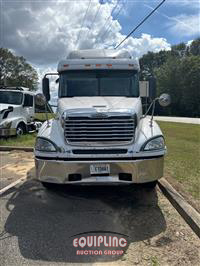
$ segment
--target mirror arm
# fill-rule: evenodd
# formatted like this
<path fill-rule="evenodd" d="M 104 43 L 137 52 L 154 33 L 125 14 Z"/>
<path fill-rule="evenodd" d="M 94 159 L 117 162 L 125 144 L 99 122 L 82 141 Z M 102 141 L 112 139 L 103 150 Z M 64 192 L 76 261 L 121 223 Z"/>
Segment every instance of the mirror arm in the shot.
<path fill-rule="evenodd" d="M 153 102 L 152 111 L 150 123 L 151 128 L 153 123 L 153 118 L 155 109 L 155 105 L 156 101 L 158 98 L 156 98 Z"/>
<path fill-rule="evenodd" d="M 47 127 L 51 126 L 50 125 L 47 112 L 48 111 L 47 108 L 47 101 L 45 104 L 45 114 L 47 123 Z"/>
<path fill-rule="evenodd" d="M 156 99 L 157 100 L 160 98 L 155 98 L 151 103 L 146 112 L 143 116 L 142 118 L 145 118 L 147 115 L 153 104 L 154 106 L 153 105 L 152 115 L 154 112 Z"/>

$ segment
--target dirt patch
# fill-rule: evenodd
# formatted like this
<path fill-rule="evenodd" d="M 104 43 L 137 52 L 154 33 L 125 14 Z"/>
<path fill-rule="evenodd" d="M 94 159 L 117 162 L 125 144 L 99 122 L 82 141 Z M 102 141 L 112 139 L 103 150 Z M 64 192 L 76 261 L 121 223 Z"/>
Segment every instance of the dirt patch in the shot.
<path fill-rule="evenodd" d="M 30 175 L 30 171 L 33 171 L 34 167 L 33 153 L 30 153 L 21 151 L 15 152 L 17 151 L 13 151 L 11 152 L 1 152 L 0 155 L 0 188 L 2 188 L 6 186 L 20 178 L 28 178 Z"/>
<path fill-rule="evenodd" d="M 166 221 L 166 230 L 155 236 L 146 240 L 137 242 L 131 243 L 124 256 L 118 261 L 107 264 L 95 263 L 95 265 L 123 265 L 128 266 L 132 265 L 147 266 L 175 266 L 179 265 L 184 266 L 193 266 L 199 265 L 200 259 L 200 242 L 198 237 L 193 233 L 191 229 L 173 207 L 169 202 L 158 189 L 158 204 L 162 211 Z"/>

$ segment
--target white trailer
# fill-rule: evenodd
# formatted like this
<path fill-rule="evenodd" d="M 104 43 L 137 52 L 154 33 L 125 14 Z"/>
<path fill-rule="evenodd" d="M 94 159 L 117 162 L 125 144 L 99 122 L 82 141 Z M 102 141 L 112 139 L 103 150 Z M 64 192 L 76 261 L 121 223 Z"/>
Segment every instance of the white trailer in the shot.
<path fill-rule="evenodd" d="M 68 184 L 116 184 L 147 183 L 149 187 L 154 187 L 158 179 L 162 177 L 163 173 L 164 156 L 166 152 L 164 137 L 158 125 L 152 118 L 148 118 L 142 114 L 142 106 L 139 87 L 139 61 L 133 58 L 127 50 L 83 50 L 71 52 L 66 60 L 59 61 L 58 70 L 59 82 L 57 115 L 56 119 L 45 122 L 39 131 L 35 146 L 35 158 L 37 178 L 48 188 L 51 183 Z M 43 92 L 47 101 L 50 101 L 49 81 L 46 74 L 43 80 Z M 165 95 L 158 99 L 164 106 L 168 104 L 169 98 Z"/>

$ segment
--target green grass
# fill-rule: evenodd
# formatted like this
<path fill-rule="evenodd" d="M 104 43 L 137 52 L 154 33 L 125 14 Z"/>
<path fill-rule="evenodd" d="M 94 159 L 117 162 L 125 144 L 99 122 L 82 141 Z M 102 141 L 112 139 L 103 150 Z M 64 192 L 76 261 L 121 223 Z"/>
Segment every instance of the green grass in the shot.
<path fill-rule="evenodd" d="M 159 266 L 159 264 L 158 260 L 156 256 L 154 256 L 150 258 L 151 260 L 151 266 Z"/>
<path fill-rule="evenodd" d="M 0 137 L 0 146 L 12 146 L 29 147 L 33 147 L 35 143 L 35 140 L 37 133 L 29 133 L 31 134 L 27 134 L 19 137 L 11 137 L 7 139 L 2 138 L 2 140 Z"/>
<path fill-rule="evenodd" d="M 164 134 L 168 150 L 168 154 L 165 158 L 165 175 L 168 175 L 175 179 L 183 185 L 186 191 L 187 191 L 196 199 L 200 199 L 200 162 L 200 126 L 196 125 L 181 123 L 162 122 L 158 122 Z"/>

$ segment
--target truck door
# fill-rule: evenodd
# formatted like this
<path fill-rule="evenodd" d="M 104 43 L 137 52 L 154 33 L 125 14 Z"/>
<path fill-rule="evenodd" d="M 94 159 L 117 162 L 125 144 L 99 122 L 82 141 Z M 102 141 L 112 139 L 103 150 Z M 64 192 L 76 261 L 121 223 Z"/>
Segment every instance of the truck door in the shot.
<path fill-rule="evenodd" d="M 23 114 L 27 121 L 27 123 L 29 123 L 33 120 L 34 116 L 34 106 L 33 95 L 28 94 L 24 94 L 24 99 L 23 110 Z"/>

